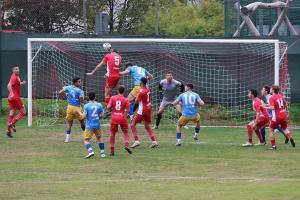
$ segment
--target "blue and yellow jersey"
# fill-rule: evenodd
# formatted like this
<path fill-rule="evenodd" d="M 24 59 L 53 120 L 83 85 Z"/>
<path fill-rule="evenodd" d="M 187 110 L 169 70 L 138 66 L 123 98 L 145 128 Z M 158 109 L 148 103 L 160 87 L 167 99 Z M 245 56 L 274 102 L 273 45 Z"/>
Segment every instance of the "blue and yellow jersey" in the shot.
<path fill-rule="evenodd" d="M 69 85 L 71 86 L 66 86 L 63 88 L 66 93 L 67 97 L 68 105 L 75 106 L 80 106 L 80 97 L 84 97 L 84 92 L 80 88 L 73 86 L 75 85 Z"/>
<path fill-rule="evenodd" d="M 192 117 L 196 115 L 197 113 L 197 105 L 198 103 L 201 99 L 199 95 L 198 94 L 191 91 L 181 94 L 177 99 L 182 103 L 182 116 L 187 117 Z"/>
<path fill-rule="evenodd" d="M 143 77 L 147 77 L 148 73 L 149 72 L 145 69 L 141 67 L 137 66 L 130 66 L 132 67 L 128 67 L 127 69 L 130 73 L 134 81 L 134 85 L 140 85 L 140 79 Z"/>
<path fill-rule="evenodd" d="M 86 130 L 91 130 L 100 129 L 100 117 L 104 110 L 102 104 L 97 102 L 90 102 L 84 106 L 84 111 L 86 115 Z"/>

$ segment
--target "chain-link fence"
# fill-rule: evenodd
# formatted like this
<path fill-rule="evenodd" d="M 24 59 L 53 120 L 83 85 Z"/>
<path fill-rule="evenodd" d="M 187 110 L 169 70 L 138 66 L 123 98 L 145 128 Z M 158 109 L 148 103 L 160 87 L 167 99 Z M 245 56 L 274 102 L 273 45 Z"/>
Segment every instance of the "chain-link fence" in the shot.
<path fill-rule="evenodd" d="M 277 1 L 271 0 L 224 0 L 225 12 L 225 36 L 232 36 L 241 24 L 243 21 L 238 10 L 235 8 L 235 4 L 239 3 L 241 7 L 242 6 L 246 6 L 251 3 L 258 2 L 269 3 L 273 3 Z M 281 8 L 275 9 L 257 9 L 256 12 L 250 13 L 250 17 L 255 26 L 261 35 L 268 35 L 272 28 L 276 22 L 280 14 Z M 291 23 L 299 35 L 300 33 L 300 0 L 290 0 L 289 6 L 288 8 L 287 15 Z M 278 31 L 278 36 L 286 36 L 290 35 L 287 25 L 283 22 Z M 246 25 L 242 30 L 240 36 L 249 36 L 253 35 L 250 30 Z M 286 0 L 282 0 L 281 2 L 286 2 Z"/>

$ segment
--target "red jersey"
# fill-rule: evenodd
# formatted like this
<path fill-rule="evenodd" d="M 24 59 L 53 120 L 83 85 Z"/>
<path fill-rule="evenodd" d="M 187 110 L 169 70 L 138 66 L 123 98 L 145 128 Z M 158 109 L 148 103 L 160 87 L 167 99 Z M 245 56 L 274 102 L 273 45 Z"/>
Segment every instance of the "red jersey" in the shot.
<path fill-rule="evenodd" d="M 137 113 L 140 115 L 150 113 L 151 111 L 151 106 L 152 108 L 150 96 L 151 92 L 149 88 L 147 87 L 143 87 L 139 92 L 137 96 L 137 101 L 139 104 L 139 108 Z"/>
<path fill-rule="evenodd" d="M 270 106 L 274 106 L 273 115 L 273 116 L 272 120 L 275 121 L 280 118 L 280 119 L 288 117 L 287 116 L 287 111 L 285 107 L 286 107 L 287 103 L 285 99 L 282 95 L 278 94 L 273 94 L 271 98 L 270 99 Z"/>
<path fill-rule="evenodd" d="M 111 122 L 113 124 L 118 124 L 127 123 L 125 111 L 126 109 L 128 112 L 129 108 L 129 102 L 127 98 L 126 98 L 122 95 L 116 95 L 111 97 L 109 102 L 108 105 L 110 105 L 112 107 Z"/>
<path fill-rule="evenodd" d="M 105 55 L 105 56 L 102 61 L 106 62 L 107 64 L 107 71 L 106 76 L 111 77 L 120 77 L 120 66 L 122 61 L 122 57 L 117 53 L 116 52 L 112 52 L 110 53 Z"/>
<path fill-rule="evenodd" d="M 262 100 L 256 97 L 255 99 L 254 97 L 253 104 L 253 108 L 256 113 L 259 113 L 259 117 L 264 117 L 269 120 L 269 115 L 267 111 L 268 110 L 262 107 L 263 105 L 263 104 Z"/>
<path fill-rule="evenodd" d="M 14 95 L 14 99 L 16 99 L 20 98 L 20 91 L 21 81 L 18 75 L 15 75 L 14 72 L 11 76 L 9 83 L 11 85 L 12 91 Z"/>

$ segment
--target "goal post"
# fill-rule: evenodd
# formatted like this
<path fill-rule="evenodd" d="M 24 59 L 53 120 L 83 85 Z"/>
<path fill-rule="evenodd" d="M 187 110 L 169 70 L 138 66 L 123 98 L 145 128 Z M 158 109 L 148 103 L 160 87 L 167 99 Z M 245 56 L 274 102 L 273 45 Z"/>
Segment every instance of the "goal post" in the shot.
<path fill-rule="evenodd" d="M 107 42 L 111 43 L 113 48 L 117 48 L 124 61 L 133 63 L 144 67 L 154 75 L 154 80 L 149 83 L 152 90 L 152 96 L 155 112 L 160 101 L 158 93 L 158 84 L 168 70 L 173 70 L 175 80 L 185 83 L 194 83 L 195 89 L 208 104 L 210 108 L 203 108 L 203 115 L 208 115 L 207 122 L 215 121 L 214 125 L 235 125 L 240 124 L 249 119 L 250 106 L 245 91 L 250 88 L 259 89 L 264 85 L 276 84 L 278 85 L 285 84 L 285 94 L 289 94 L 289 77 L 287 69 L 286 45 L 276 40 L 241 39 L 167 39 L 145 38 L 29 38 L 27 43 L 28 53 L 28 126 L 32 126 L 34 118 L 42 125 L 54 124 L 64 117 L 63 108 L 66 104 L 64 99 L 59 99 L 58 90 L 64 85 L 71 84 L 72 77 L 77 76 L 82 77 L 85 94 L 89 91 L 97 91 L 98 98 L 102 102 L 104 91 L 104 68 L 93 77 L 86 77 L 85 73 L 95 67 L 105 54 L 101 44 Z M 120 82 L 126 86 L 128 93 L 132 87 L 132 82 L 130 76 L 122 77 Z M 174 121 L 176 117 L 172 110 L 168 110 L 166 117 Z"/>

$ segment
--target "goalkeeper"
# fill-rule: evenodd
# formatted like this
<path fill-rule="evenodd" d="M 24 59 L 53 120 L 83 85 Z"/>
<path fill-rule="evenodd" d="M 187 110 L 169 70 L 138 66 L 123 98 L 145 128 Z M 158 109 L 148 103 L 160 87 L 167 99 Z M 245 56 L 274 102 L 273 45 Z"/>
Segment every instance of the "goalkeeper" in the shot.
<path fill-rule="evenodd" d="M 161 102 L 157 113 L 156 124 L 154 127 L 154 129 L 158 129 L 162 116 L 162 114 L 166 108 L 170 105 L 170 106 L 174 106 L 171 104 L 177 99 L 178 93 L 178 88 L 180 88 L 180 92 L 183 92 L 184 90 L 184 85 L 180 82 L 174 79 L 173 78 L 173 73 L 170 71 L 168 71 L 166 75 L 166 78 L 160 81 L 159 86 L 159 91 L 162 97 L 162 101 Z M 181 115 L 181 108 L 179 104 L 175 106 L 174 107 L 179 115 L 180 117 Z"/>

